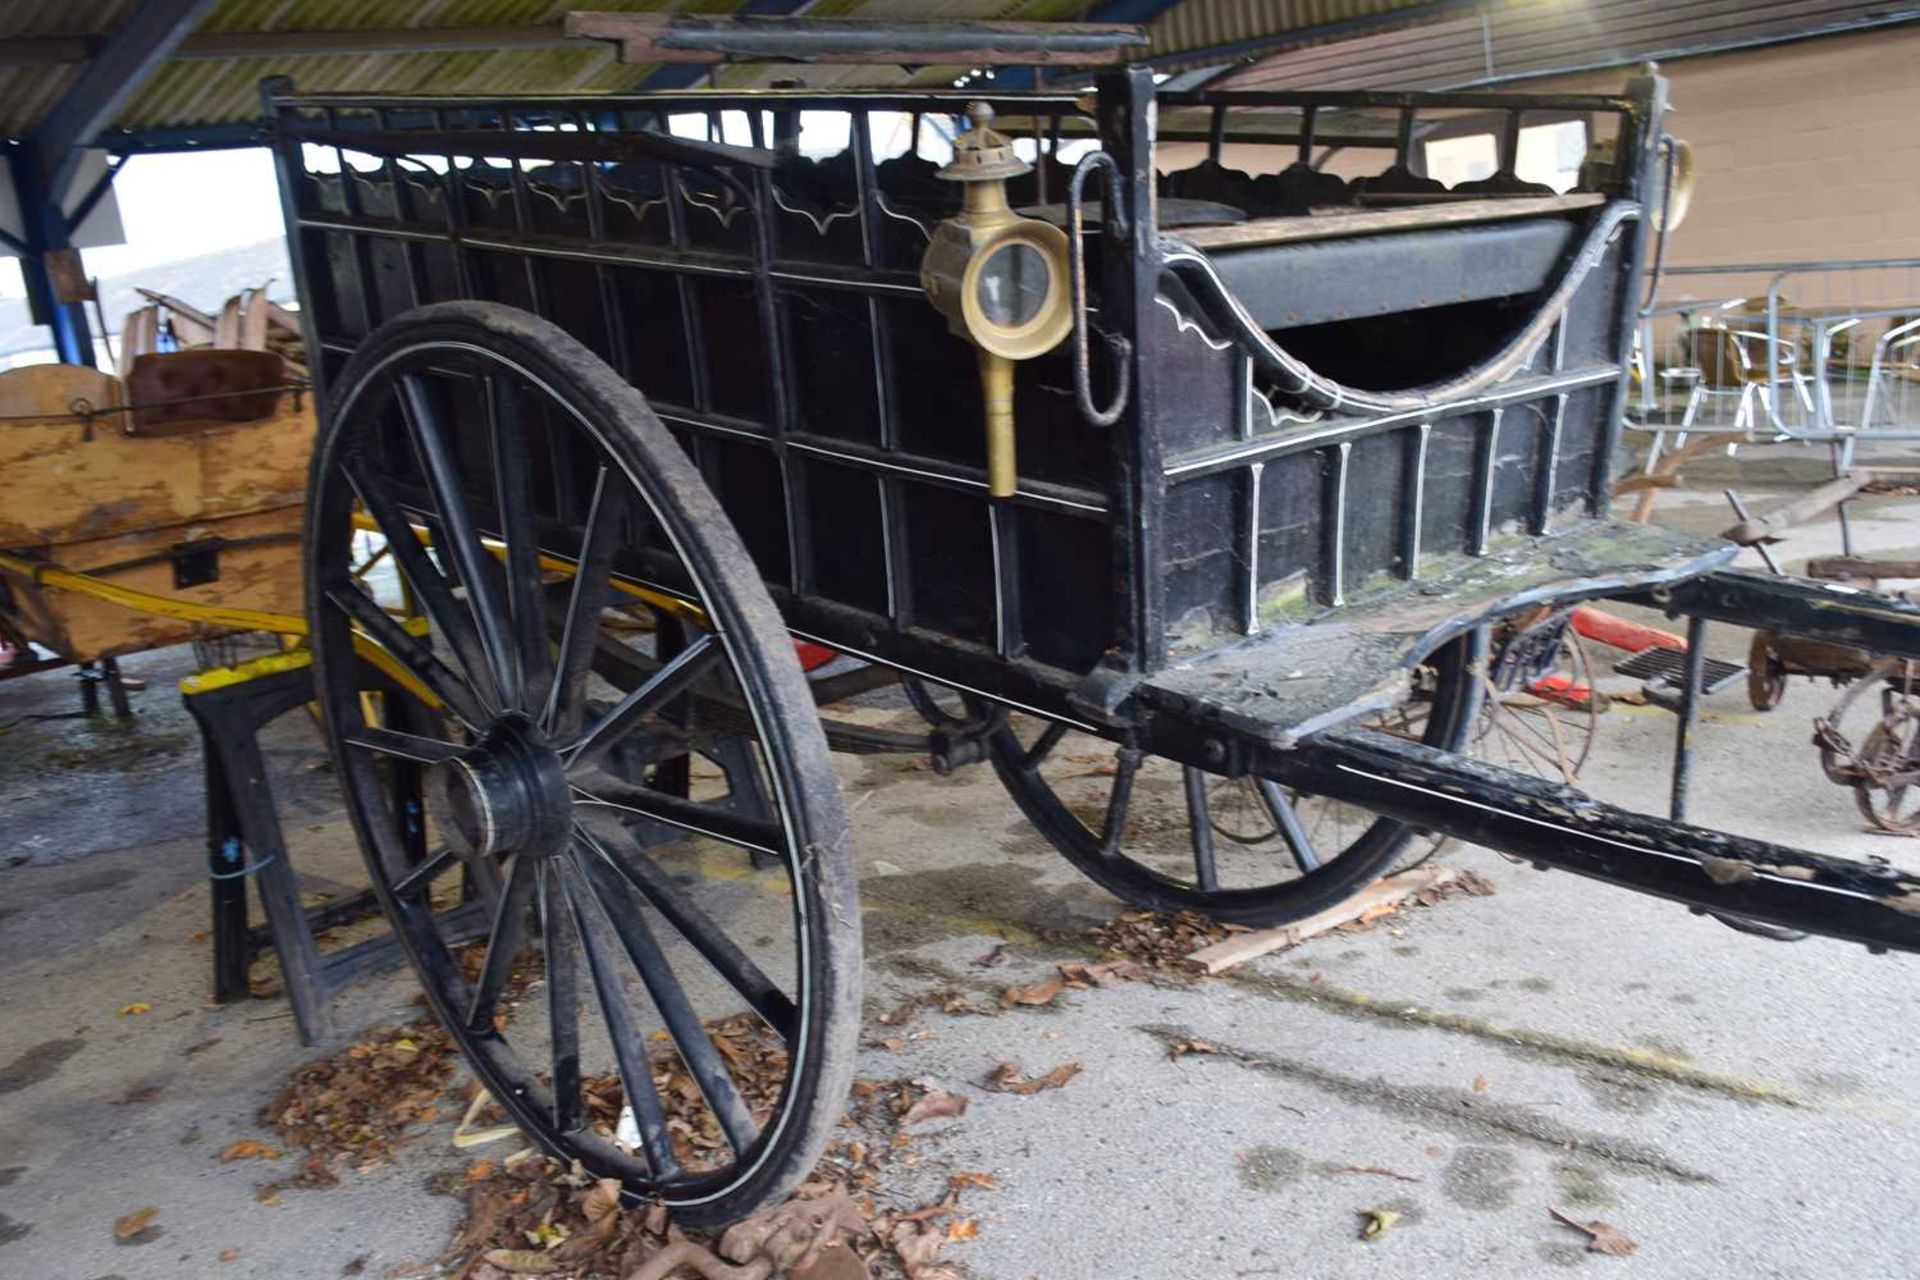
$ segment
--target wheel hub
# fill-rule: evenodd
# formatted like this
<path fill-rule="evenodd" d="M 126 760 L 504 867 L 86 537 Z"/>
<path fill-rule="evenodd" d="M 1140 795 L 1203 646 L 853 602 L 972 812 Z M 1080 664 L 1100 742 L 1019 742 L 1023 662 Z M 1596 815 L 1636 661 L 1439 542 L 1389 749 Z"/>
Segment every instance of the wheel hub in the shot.
<path fill-rule="evenodd" d="M 570 791 L 560 757 L 525 722 L 509 721 L 498 724 L 477 744 L 433 768 L 428 791 L 439 829 L 459 852 L 472 857 L 496 857 L 514 853 L 550 855 L 563 849 L 571 829 Z"/>

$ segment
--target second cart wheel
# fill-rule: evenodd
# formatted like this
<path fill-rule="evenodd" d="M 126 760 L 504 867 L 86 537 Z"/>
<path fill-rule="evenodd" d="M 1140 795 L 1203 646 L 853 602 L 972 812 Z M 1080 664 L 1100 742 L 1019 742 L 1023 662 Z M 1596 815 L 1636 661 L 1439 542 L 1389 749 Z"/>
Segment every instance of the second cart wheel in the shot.
<path fill-rule="evenodd" d="M 1547 633 L 1550 645 L 1541 649 L 1537 663 L 1509 673 L 1504 680 L 1495 677 L 1501 666 L 1497 659 L 1491 663 L 1472 740 L 1472 754 L 1479 760 L 1573 786 L 1591 753 L 1606 697 L 1596 689 L 1589 654 L 1578 632 L 1564 620 Z"/>
<path fill-rule="evenodd" d="M 560 328 L 499 304 L 454 303 L 422 308 L 393 319 L 364 341 L 339 376 L 311 470 L 306 558 L 318 689 L 336 766 L 376 890 L 436 1012 L 495 1101 L 542 1148 L 698 1224 L 732 1220 L 792 1190 L 814 1167 L 849 1089 L 859 1021 L 860 928 L 844 811 L 813 702 L 787 634 L 738 536 L 688 460 L 640 395 Z M 356 653 L 379 663 L 442 717 L 445 733 L 409 734 L 368 722 L 355 678 Z M 479 951 L 462 958 L 438 902 L 460 866 L 489 870 L 501 885 Z M 353 571 L 355 530 L 377 534 L 425 625 L 405 627 Z M 711 727 L 702 706 L 745 708 Z"/>
<path fill-rule="evenodd" d="M 1866 775 L 1853 784 L 1854 799 L 1861 814 L 1877 829 L 1904 836 L 1920 835 L 1920 746 L 1920 705 L 1906 696 L 1890 696 L 1881 719 L 1863 741 L 1857 755 L 1859 769 Z"/>
<path fill-rule="evenodd" d="M 1224 922 L 1259 927 L 1288 923 L 1329 907 L 1392 868 L 1418 833 L 1405 824 L 1345 805 L 1338 798 L 1297 793 L 1267 779 L 1230 779 L 1075 733 L 1062 723 L 1012 717 L 989 738 L 990 757 L 1004 785 L 1028 819 L 1075 867 L 1130 906 L 1163 911 L 1192 910 Z M 1386 724 L 1441 750 L 1461 750 L 1472 731 L 1485 659 L 1485 633 L 1473 632 L 1447 646 L 1425 667 L 1416 702 L 1386 716 Z"/>

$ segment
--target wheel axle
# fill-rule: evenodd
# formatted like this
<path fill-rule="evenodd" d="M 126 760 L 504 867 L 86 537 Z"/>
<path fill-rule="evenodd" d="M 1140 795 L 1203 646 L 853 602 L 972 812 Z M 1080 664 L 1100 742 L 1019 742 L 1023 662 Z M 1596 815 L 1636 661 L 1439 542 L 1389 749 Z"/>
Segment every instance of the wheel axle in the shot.
<path fill-rule="evenodd" d="M 564 848 L 571 834 L 572 807 L 569 783 L 558 753 L 547 745 L 530 723 L 516 716 L 497 723 L 477 744 L 433 767 L 429 776 L 429 801 L 441 828 L 460 852 L 467 857 L 499 857 L 513 852 L 547 856 Z"/>

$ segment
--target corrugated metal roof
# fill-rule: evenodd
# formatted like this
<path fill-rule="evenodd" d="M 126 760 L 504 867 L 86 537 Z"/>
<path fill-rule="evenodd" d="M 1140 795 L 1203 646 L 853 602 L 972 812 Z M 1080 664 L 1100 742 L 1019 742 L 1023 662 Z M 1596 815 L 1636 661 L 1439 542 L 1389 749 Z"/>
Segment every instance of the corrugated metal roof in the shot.
<path fill-rule="evenodd" d="M 1157 61 L 1183 51 L 1216 47 L 1246 40 L 1304 30 L 1373 15 L 1421 8 L 1428 0 L 1186 0 L 1161 14 L 1151 25 L 1151 54 Z"/>
<path fill-rule="evenodd" d="M 1461 88 L 1717 51 L 1919 18 L 1920 4 L 1834 0 L 1512 0 L 1474 14 L 1277 54 L 1211 83 L 1212 87 L 1327 90 L 1368 88 L 1425 89 Z"/>
<path fill-rule="evenodd" d="M 1404 13 L 1406 26 L 1278 53 L 1233 74 L 1224 82 L 1243 87 L 1455 87 L 1811 34 L 1833 25 L 1920 17 L 1920 0 L 1504 0 L 1465 17 L 1421 15 L 1434 0 L 1183 0 L 1152 22 L 1152 55 L 1160 65 L 1180 66 L 1179 53 Z M 130 100 L 117 123 L 129 128 L 228 124 L 256 118 L 260 80 L 285 74 L 308 90 L 472 93 L 623 91 L 644 80 L 650 68 L 619 64 L 610 45 L 556 46 L 543 42 L 511 48 L 282 56 L 178 57 L 168 62 Z M 554 27 L 569 9 L 731 12 L 741 0 L 220 0 L 197 34 Z M 1090 0 L 814 0 L 803 11 L 822 16 L 1071 20 L 1094 8 Z M 0 0 L 0 40 L 100 36 L 122 21 L 140 0 Z M 28 133 L 82 72 L 80 62 L 0 63 L 0 137 Z M 816 86 L 939 80 L 939 71 L 912 76 L 889 67 L 722 67 L 719 83 L 739 88 L 797 74 Z"/>
<path fill-rule="evenodd" d="M 123 127 L 217 124 L 251 119 L 259 115 L 259 82 L 272 75 L 291 75 L 304 85 L 337 90 L 377 89 L 404 92 L 611 91 L 630 87 L 644 70 L 618 64 L 612 46 L 583 43 L 577 48 L 519 48 L 502 50 L 183 60 L 166 62 L 126 105 L 117 122 Z M 582 6 L 562 0 L 441 0 L 426 4 L 391 0 L 223 0 L 197 30 L 201 32 L 248 32 L 462 28 L 557 23 L 567 10 Z M 136 0 L 16 0 L 0 6 L 0 37 L 94 35 L 110 31 Z M 14 137 L 28 131 L 80 74 L 81 64 L 0 67 L 0 132 Z M 596 9 L 642 11 L 686 7 L 668 0 L 593 0 Z"/>
<path fill-rule="evenodd" d="M 286 74 L 305 90 L 489 94 L 627 91 L 644 79 L 651 68 L 618 63 L 613 45 L 583 42 L 564 47 L 174 59 L 164 64 L 127 104 L 116 123 L 123 128 L 213 125 L 251 120 L 259 116 L 259 83 L 267 77 Z M 741 0 L 221 0 L 195 34 L 556 26 L 568 10 L 732 12 Z M 818 0 L 805 11 L 817 15 L 913 18 L 1063 20 L 1081 17 L 1085 0 Z M 0 38 L 94 36 L 111 31 L 139 0 L 0 0 Z M 0 136 L 19 137 L 29 132 L 81 73 L 80 63 L 0 64 Z M 891 83 L 908 78 L 898 69 L 855 67 L 768 67 L 723 67 L 719 82 L 736 88 L 798 73 L 810 84 Z"/>

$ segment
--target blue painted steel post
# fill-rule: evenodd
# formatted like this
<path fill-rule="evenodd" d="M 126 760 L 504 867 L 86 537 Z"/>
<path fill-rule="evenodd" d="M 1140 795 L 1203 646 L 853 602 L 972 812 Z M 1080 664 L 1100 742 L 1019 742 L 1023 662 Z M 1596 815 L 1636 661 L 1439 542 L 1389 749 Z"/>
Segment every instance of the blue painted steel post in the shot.
<path fill-rule="evenodd" d="M 27 252 L 20 261 L 33 320 L 49 325 L 61 363 L 95 366 L 95 353 L 83 304 L 59 302 L 45 255 L 70 247 L 70 232 L 65 216 L 47 187 L 39 156 L 31 144 L 17 144 L 8 150 L 8 164 L 22 216 Z"/>
<path fill-rule="evenodd" d="M 62 208 L 84 152 L 211 8 L 215 0 L 138 0 L 124 7 L 105 43 L 39 121 L 34 137 L 10 150 L 9 163 L 25 226 L 28 254 L 22 259 L 33 318 L 51 326 L 62 363 L 94 365 L 91 337 L 82 306 L 58 302 L 47 266 L 47 254 L 71 248 L 69 222 Z"/>

